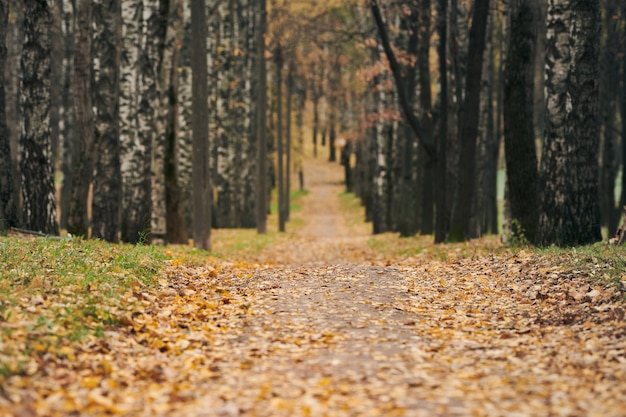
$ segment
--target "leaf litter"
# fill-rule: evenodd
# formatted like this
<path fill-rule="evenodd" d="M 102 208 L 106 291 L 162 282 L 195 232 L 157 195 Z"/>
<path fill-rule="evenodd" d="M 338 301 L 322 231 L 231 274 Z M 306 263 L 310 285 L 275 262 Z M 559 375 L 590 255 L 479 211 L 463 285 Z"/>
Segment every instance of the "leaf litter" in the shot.
<path fill-rule="evenodd" d="M 386 258 L 372 250 L 365 237 L 337 219 L 329 226 L 339 239 L 301 234 L 264 249 L 254 260 L 212 259 L 207 265 L 187 266 L 178 260 L 170 261 L 155 286 L 132 285 L 109 312 L 115 319 L 100 338 L 92 333 L 78 342 L 53 346 L 14 345 L 22 332 L 38 331 L 21 323 L 21 312 L 0 322 L 2 330 L 14 327 L 10 338 L 3 332 L 0 355 L 21 357 L 22 369 L 0 378 L 0 415 L 271 416 L 623 416 L 626 409 L 626 325 L 624 319 L 623 288 L 556 263 L 552 258 L 528 252 L 478 252 L 473 256 L 436 256 L 427 251 L 413 256 Z M 59 300 L 55 296 L 38 294 L 20 300 L 20 308 L 49 312 Z M 321 186 L 313 184 L 309 199 L 319 195 Z"/>

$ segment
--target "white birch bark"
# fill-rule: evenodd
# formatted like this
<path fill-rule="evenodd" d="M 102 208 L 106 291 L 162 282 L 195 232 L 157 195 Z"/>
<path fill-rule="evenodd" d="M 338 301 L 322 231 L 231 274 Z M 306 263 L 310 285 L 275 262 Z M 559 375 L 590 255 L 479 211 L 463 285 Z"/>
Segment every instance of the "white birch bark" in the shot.
<path fill-rule="evenodd" d="M 179 128 L 178 145 L 179 143 L 178 166 L 178 182 L 181 189 L 181 199 L 183 207 L 183 214 L 186 226 L 189 232 L 191 230 L 192 222 L 192 187 L 191 183 L 192 169 L 192 162 L 191 111 L 191 68 L 186 66 L 181 69 L 179 82 L 178 97 L 180 109 L 178 116 Z"/>
<path fill-rule="evenodd" d="M 135 203 L 142 195 L 140 187 L 141 183 L 141 167 L 142 156 L 145 151 L 139 139 L 137 118 L 139 91 L 139 74 L 138 70 L 141 33 L 141 29 L 143 22 L 143 0 L 122 0 L 122 28 L 123 34 L 120 87 L 120 132 L 121 154 L 122 192 L 122 215 L 121 222 L 122 240 L 128 242 L 138 242 L 144 232 L 146 219 L 139 219 Z"/>
<path fill-rule="evenodd" d="M 384 117 L 385 107 L 387 104 L 387 98 L 383 83 L 379 82 L 377 86 L 377 96 L 376 100 L 377 118 L 375 128 L 375 161 L 374 184 L 373 233 L 375 234 L 387 232 L 387 220 L 388 215 L 386 202 L 388 189 L 388 178 L 387 141 Z M 379 53 L 381 57 L 383 56 L 382 47 L 379 47 Z"/>

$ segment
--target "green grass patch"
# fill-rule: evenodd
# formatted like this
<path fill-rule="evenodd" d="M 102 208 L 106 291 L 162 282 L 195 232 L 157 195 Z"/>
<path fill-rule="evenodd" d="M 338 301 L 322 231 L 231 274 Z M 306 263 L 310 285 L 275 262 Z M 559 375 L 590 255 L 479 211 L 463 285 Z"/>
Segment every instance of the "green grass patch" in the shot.
<path fill-rule="evenodd" d="M 434 238 L 432 235 L 417 235 L 409 237 L 400 237 L 398 233 L 383 233 L 385 234 L 374 235 L 369 238 L 367 242 L 369 247 L 385 257 L 390 258 L 399 258 L 413 256 L 423 256 L 427 258 L 442 260 L 457 259 L 462 259 L 477 256 L 505 253 L 510 250 L 500 243 L 498 236 L 488 236 L 467 242 L 439 244 L 433 244 Z"/>
<path fill-rule="evenodd" d="M 282 238 L 277 231 L 271 230 L 264 234 L 258 234 L 256 229 L 219 229 L 214 231 L 213 242 L 213 250 L 212 254 L 218 258 L 239 259 L 257 255 L 268 246 L 274 244 L 277 240 Z"/>
<path fill-rule="evenodd" d="M 298 202 L 300 198 L 309 194 L 309 190 L 297 190 L 290 193 L 290 203 L 289 207 L 290 213 L 296 213 L 302 211 L 302 205 Z M 270 203 L 270 209 L 271 213 L 278 213 L 278 201 L 277 195 L 275 190 L 273 190 L 272 195 L 272 199 Z"/>
<path fill-rule="evenodd" d="M 555 264 L 561 265 L 572 270 L 573 272 L 586 274 L 592 278 L 602 280 L 620 286 L 622 281 L 626 281 L 626 246 L 621 246 L 609 245 L 603 241 L 592 245 L 583 246 L 572 248 L 562 248 L 554 246 L 546 248 L 533 248 L 536 254 L 549 259 Z"/>
<path fill-rule="evenodd" d="M 29 356 L 56 352 L 62 347 L 83 341 L 87 337 L 103 337 L 106 328 L 118 324 L 121 315 L 129 309 L 128 294 L 141 288 L 153 288 L 167 257 L 162 248 L 153 246 L 115 245 L 96 240 L 39 238 L 0 237 L 0 331 L 0 377 L 20 373 Z"/>
<path fill-rule="evenodd" d="M 371 233 L 370 227 L 365 220 L 365 210 L 361 203 L 360 199 L 353 193 L 349 193 L 344 191 L 339 194 L 340 207 L 343 215 L 349 227 L 368 227 L 367 233 Z"/>

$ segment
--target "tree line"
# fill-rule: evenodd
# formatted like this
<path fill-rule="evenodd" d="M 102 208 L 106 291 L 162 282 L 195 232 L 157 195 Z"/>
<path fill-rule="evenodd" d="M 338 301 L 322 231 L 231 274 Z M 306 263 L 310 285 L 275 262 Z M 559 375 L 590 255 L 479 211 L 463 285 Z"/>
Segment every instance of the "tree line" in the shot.
<path fill-rule="evenodd" d="M 623 138 L 626 102 L 625 71 L 626 7 L 617 0 L 506 0 L 395 0 L 307 1 L 261 0 L 0 0 L 0 228 L 17 227 L 57 235 L 62 228 L 74 235 L 135 243 L 154 240 L 184 244 L 191 236 L 198 247 L 210 249 L 211 227 L 247 227 L 266 233 L 271 189 L 278 195 L 279 230 L 284 231 L 289 218 L 289 196 L 294 176 L 304 189 L 302 158 L 305 141 L 310 141 L 316 158 L 324 148 L 328 159 L 344 165 L 347 189 L 360 197 L 374 233 L 433 234 L 436 242 L 463 240 L 498 231 L 502 221 L 506 238 L 540 244 L 576 245 L 600 240 L 601 225 L 612 235 L 617 228 L 626 188 L 616 197 L 614 188 L 626 154 Z M 505 207 L 498 207 L 497 175 L 506 168 Z"/>
<path fill-rule="evenodd" d="M 617 177 L 624 164 L 623 138 L 626 102 L 625 79 L 626 7 L 618 1 L 523 0 L 501 1 L 488 0 L 390 1 L 371 1 L 361 5 L 362 23 L 365 33 L 377 33 L 362 44 L 372 65 L 366 70 L 367 94 L 363 96 L 370 122 L 361 139 L 353 142 L 357 161 L 353 187 L 364 203 L 375 232 L 395 231 L 406 237 L 418 233 L 435 235 L 435 242 L 458 241 L 498 232 L 499 212 L 504 211 L 504 238 L 518 242 L 567 246 L 591 243 L 601 239 L 601 226 L 614 235 L 626 196 L 622 181 L 621 194 L 616 196 Z M 501 164 L 506 171 L 505 207 L 499 210 L 496 186 Z"/>

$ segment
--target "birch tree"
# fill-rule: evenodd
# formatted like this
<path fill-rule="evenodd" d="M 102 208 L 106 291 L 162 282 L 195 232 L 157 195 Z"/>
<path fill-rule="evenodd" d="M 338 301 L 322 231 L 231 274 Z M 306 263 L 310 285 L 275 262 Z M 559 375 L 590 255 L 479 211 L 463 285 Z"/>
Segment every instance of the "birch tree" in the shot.
<path fill-rule="evenodd" d="M 16 222 L 21 223 L 23 209 L 20 201 L 21 191 L 21 176 L 19 170 L 19 144 L 21 133 L 21 115 L 20 94 L 21 60 L 24 29 L 22 4 L 21 0 L 8 0 L 8 23 L 5 27 L 6 33 L 6 41 L 5 45 L 7 49 L 5 72 L 5 103 L 6 123 L 9 147 L 10 153 L 6 153 L 6 157 L 10 157 L 11 163 L 13 183 L 13 200 L 16 206 Z"/>
<path fill-rule="evenodd" d="M 548 27 L 546 52 L 546 128 L 539 177 L 540 198 L 537 243 L 543 245 L 571 246 L 591 243 L 601 240 L 599 212 L 598 167 L 599 121 L 599 82 L 600 8 L 598 0 L 579 1 L 575 0 L 550 0 L 548 7 Z"/>
<path fill-rule="evenodd" d="M 133 243 L 144 241 L 149 237 L 151 222 L 151 158 L 154 112 L 152 105 L 156 97 L 155 72 L 145 47 L 154 43 L 146 42 L 145 17 L 150 16 L 150 9 L 144 12 L 144 0 L 126 0 L 122 4 L 123 38 L 120 107 L 122 158 L 121 168 L 123 185 L 121 230 L 123 241 Z"/>
<path fill-rule="evenodd" d="M 22 132 L 20 139 L 20 169 L 22 181 L 23 215 L 24 228 L 54 235 L 58 234 L 51 153 L 49 121 L 50 91 L 50 26 L 52 22 L 51 10 L 53 6 L 52 0 L 45 1 L 35 0 L 24 0 L 24 41 L 21 60 L 22 77 L 21 90 Z"/>
<path fill-rule="evenodd" d="M 62 100 L 61 159 L 61 185 L 59 206 L 60 210 L 60 224 L 61 228 L 67 229 L 67 225 L 74 172 L 74 168 L 77 158 L 77 148 L 76 144 L 78 139 L 74 99 L 73 77 L 74 71 L 75 39 L 75 21 L 74 17 L 76 1 L 70 0 L 62 0 L 63 12 L 63 39 L 64 43 L 63 60 Z"/>
<path fill-rule="evenodd" d="M 120 94 L 120 62 L 121 40 L 120 34 L 121 14 L 121 0 L 94 0 L 93 5 L 93 20 L 95 29 L 93 47 L 94 45 L 95 115 L 95 129 L 98 147 L 93 185 L 92 222 L 92 236 L 111 242 L 119 241 L 121 196 L 122 190 L 120 160 L 119 100 Z"/>

